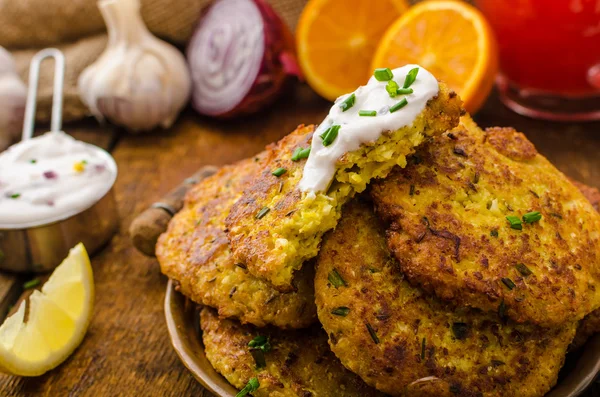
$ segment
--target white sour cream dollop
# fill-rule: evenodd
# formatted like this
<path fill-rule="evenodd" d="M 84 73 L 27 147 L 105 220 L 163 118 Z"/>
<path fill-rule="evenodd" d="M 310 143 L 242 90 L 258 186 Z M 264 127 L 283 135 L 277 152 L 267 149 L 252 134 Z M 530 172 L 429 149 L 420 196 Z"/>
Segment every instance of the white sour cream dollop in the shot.
<path fill-rule="evenodd" d="M 325 119 L 316 130 L 312 140 L 311 151 L 304 168 L 303 176 L 299 184 L 300 190 L 306 192 L 323 192 L 328 188 L 334 176 L 336 169 L 336 163 L 345 153 L 357 150 L 361 144 L 376 141 L 383 132 L 397 130 L 411 124 L 414 120 L 424 109 L 428 101 L 437 95 L 439 91 L 439 86 L 435 77 L 425 69 L 417 65 L 408 65 L 392 70 L 394 80 L 401 89 L 409 71 L 414 68 L 419 68 L 416 79 L 410 87 L 414 90 L 412 94 L 391 97 L 386 89 L 387 81 L 379 81 L 373 77 L 368 81 L 367 85 L 359 87 L 356 91 L 338 98 Z M 324 146 L 320 135 L 333 125 L 341 125 L 337 137 L 330 146 Z M 344 112 L 340 106 L 353 93 L 356 99 L 353 106 Z M 407 105 L 392 113 L 388 109 L 404 98 L 408 101 Z M 359 116 L 359 110 L 373 110 L 378 113 L 375 117 Z"/>
<path fill-rule="evenodd" d="M 0 229 L 17 229 L 43 225 L 65 219 L 89 208 L 106 194 L 114 184 L 117 174 L 117 168 L 113 158 L 105 151 L 95 146 L 81 142 L 62 132 L 49 132 L 41 136 L 15 144 L 0 155 Z"/>

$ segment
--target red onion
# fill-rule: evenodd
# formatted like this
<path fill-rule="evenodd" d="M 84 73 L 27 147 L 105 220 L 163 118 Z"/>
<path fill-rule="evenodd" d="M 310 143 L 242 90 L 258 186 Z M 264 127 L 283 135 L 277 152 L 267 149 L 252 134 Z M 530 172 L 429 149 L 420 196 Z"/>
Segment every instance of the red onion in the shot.
<path fill-rule="evenodd" d="M 187 49 L 187 57 L 191 72 L 193 84 L 192 95 L 193 107 L 201 114 L 220 117 L 229 117 L 256 112 L 273 101 L 281 91 L 288 75 L 300 76 L 300 72 L 296 62 L 293 37 L 286 25 L 270 6 L 262 0 L 217 0 L 204 11 Z"/>

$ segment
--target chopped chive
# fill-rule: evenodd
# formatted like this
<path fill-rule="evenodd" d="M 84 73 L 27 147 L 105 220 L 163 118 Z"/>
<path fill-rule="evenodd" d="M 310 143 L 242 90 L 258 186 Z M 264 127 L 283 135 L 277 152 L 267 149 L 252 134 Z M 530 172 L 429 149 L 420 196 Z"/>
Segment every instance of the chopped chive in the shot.
<path fill-rule="evenodd" d="M 490 236 L 494 237 L 498 237 L 499 233 L 498 235 L 498 231 L 497 229 L 493 229 L 492 231 L 491 229 Z"/>
<path fill-rule="evenodd" d="M 299 161 L 300 159 L 304 159 L 308 158 L 310 153 L 311 149 L 310 147 L 306 148 L 302 148 L 298 147 L 294 152 L 291 158 L 292 161 Z"/>
<path fill-rule="evenodd" d="M 269 351 L 271 346 L 269 342 L 269 340 L 267 336 L 259 335 L 252 339 L 248 344 L 249 347 L 255 347 L 260 348 L 265 351 Z"/>
<path fill-rule="evenodd" d="M 421 351 L 421 359 L 423 359 L 425 358 L 426 344 L 426 338 L 424 337 L 422 338 Z"/>
<path fill-rule="evenodd" d="M 81 163 L 85 165 L 89 164 L 88 163 L 88 161 L 86 160 L 82 160 Z"/>
<path fill-rule="evenodd" d="M 515 267 L 523 276 L 528 276 L 532 274 L 531 270 L 524 264 L 522 263 L 515 265 Z"/>
<path fill-rule="evenodd" d="M 393 80 L 389 80 L 387 84 L 386 85 L 386 90 L 391 98 L 395 97 L 399 94 L 397 92 L 399 89 L 399 87 L 397 83 Z"/>
<path fill-rule="evenodd" d="M 522 230 L 522 224 L 520 219 L 516 216 L 506 216 L 506 218 L 510 224 L 511 229 Z"/>
<path fill-rule="evenodd" d="M 415 191 L 415 185 L 410 185 L 409 191 L 409 195 L 412 196 L 414 195 Z"/>
<path fill-rule="evenodd" d="M 343 286 L 347 286 L 346 282 L 345 281 L 341 276 L 336 269 L 334 269 L 329 273 L 328 278 L 329 282 L 337 289 L 339 287 Z"/>
<path fill-rule="evenodd" d="M 360 115 L 358 116 L 369 117 L 375 117 L 377 114 L 378 113 L 374 110 L 359 110 L 358 114 Z"/>
<path fill-rule="evenodd" d="M 288 171 L 284 168 L 280 168 L 282 167 L 278 168 L 272 172 L 272 175 L 279 177 L 286 173 Z"/>
<path fill-rule="evenodd" d="M 403 88 L 408 88 L 413 84 L 416 79 L 419 69 L 420 68 L 412 68 L 408 73 L 405 79 L 405 81 L 403 85 Z"/>
<path fill-rule="evenodd" d="M 404 98 L 389 108 L 390 113 L 393 113 L 398 110 L 402 108 L 408 104 L 408 102 L 406 98 Z"/>
<path fill-rule="evenodd" d="M 22 195 L 19 193 L 13 193 L 15 194 L 11 194 L 10 197 L 12 199 L 17 199 Z"/>
<path fill-rule="evenodd" d="M 24 283 L 23 285 L 23 289 L 27 290 L 33 288 L 37 286 L 41 283 L 41 280 L 39 278 L 35 278 Z"/>
<path fill-rule="evenodd" d="M 355 98 L 356 100 L 355 94 L 353 93 L 340 103 L 340 107 L 342 110 L 344 112 L 353 107 L 355 103 Z"/>
<path fill-rule="evenodd" d="M 262 219 L 270 210 L 270 208 L 268 207 L 264 207 L 257 213 L 256 218 L 257 219 Z"/>
<path fill-rule="evenodd" d="M 323 144 L 325 147 L 331 145 L 336 138 L 341 127 L 340 125 L 332 125 L 322 134 L 319 136 L 322 138 Z"/>
<path fill-rule="evenodd" d="M 532 211 L 534 212 L 530 212 L 523 215 L 523 221 L 530 224 L 535 222 L 539 221 L 542 217 L 541 213 L 537 211 Z"/>
<path fill-rule="evenodd" d="M 392 71 L 388 68 L 376 68 L 374 72 L 374 77 L 379 81 L 388 81 L 392 79 L 393 75 Z"/>
<path fill-rule="evenodd" d="M 501 280 L 506 286 L 510 290 L 514 289 L 516 286 L 513 281 L 509 278 L 502 278 Z"/>
<path fill-rule="evenodd" d="M 343 317 L 346 317 L 350 310 L 350 308 L 342 306 L 342 307 L 335 308 L 335 309 L 331 311 L 332 314 Z"/>
<path fill-rule="evenodd" d="M 250 354 L 251 354 L 255 362 L 257 370 L 262 369 L 266 367 L 266 361 L 264 353 L 264 351 L 259 348 L 251 348 L 250 350 Z"/>
<path fill-rule="evenodd" d="M 32 159 L 31 158 L 30 163 L 33 164 L 37 163 L 37 160 L 36 159 Z"/>
<path fill-rule="evenodd" d="M 498 314 L 501 319 L 504 320 L 506 319 L 506 312 L 508 308 L 507 307 L 504 301 L 505 300 L 502 300 L 498 308 Z"/>
<path fill-rule="evenodd" d="M 235 397 L 243 397 L 257 390 L 260 386 L 258 379 L 258 378 L 254 377 L 249 380 L 247 384 L 241 391 L 237 393 Z"/>
<path fill-rule="evenodd" d="M 399 88 L 396 92 L 397 95 L 405 95 L 412 94 L 414 92 L 412 88 Z"/>
<path fill-rule="evenodd" d="M 456 322 L 452 324 L 452 331 L 456 339 L 461 340 L 465 340 L 468 335 L 469 329 L 467 324 L 465 323 L 460 322 Z"/>
<path fill-rule="evenodd" d="M 491 363 L 493 367 L 497 367 L 505 365 L 505 363 L 503 361 L 499 360 L 491 360 Z"/>
<path fill-rule="evenodd" d="M 365 322 L 366 327 L 371 337 L 375 344 L 379 344 L 380 341 L 377 335 L 371 325 L 367 322 Z"/>

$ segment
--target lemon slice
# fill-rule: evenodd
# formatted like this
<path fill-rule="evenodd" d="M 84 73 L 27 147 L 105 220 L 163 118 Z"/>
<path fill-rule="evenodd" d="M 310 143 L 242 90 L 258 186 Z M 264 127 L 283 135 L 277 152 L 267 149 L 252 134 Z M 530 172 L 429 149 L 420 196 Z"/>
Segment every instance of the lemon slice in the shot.
<path fill-rule="evenodd" d="M 0 370 L 16 375 L 27 376 L 38 376 L 58 366 L 69 356 L 82 341 L 91 319 L 94 301 L 94 285 L 92 269 L 89 258 L 84 246 L 80 243 L 70 251 L 69 255 L 55 270 L 41 291 L 34 291 L 29 300 L 29 315 L 25 323 L 26 302 L 22 303 L 16 313 L 6 319 L 0 327 Z"/>

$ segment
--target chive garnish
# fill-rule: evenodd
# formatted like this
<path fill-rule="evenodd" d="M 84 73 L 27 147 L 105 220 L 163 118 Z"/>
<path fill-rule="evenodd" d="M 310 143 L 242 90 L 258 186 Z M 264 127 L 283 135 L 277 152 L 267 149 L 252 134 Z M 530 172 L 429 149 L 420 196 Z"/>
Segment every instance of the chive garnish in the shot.
<path fill-rule="evenodd" d="M 37 163 L 37 160 L 36 159 L 32 159 L 31 158 L 30 163 L 33 164 Z"/>
<path fill-rule="evenodd" d="M 15 194 L 11 194 L 10 197 L 12 199 L 17 199 L 22 195 L 19 193 L 13 193 Z"/>
<path fill-rule="evenodd" d="M 366 327 L 371 337 L 375 344 L 379 344 L 379 339 L 371 325 L 367 322 L 365 322 Z"/>
<path fill-rule="evenodd" d="M 532 211 L 534 212 L 530 212 L 523 215 L 523 221 L 530 224 L 535 222 L 539 221 L 542 217 L 541 213 L 537 211 Z"/>
<path fill-rule="evenodd" d="M 340 103 L 340 107 L 344 113 L 346 111 L 349 109 L 354 106 L 356 97 L 355 98 L 355 94 L 353 93 Z"/>
<path fill-rule="evenodd" d="M 414 92 L 412 88 L 399 88 L 396 92 L 397 95 L 405 95 L 412 94 Z"/>
<path fill-rule="evenodd" d="M 499 233 L 498 235 L 498 231 L 497 229 L 493 229 L 492 231 L 491 229 L 490 235 L 493 237 L 498 237 Z"/>
<path fill-rule="evenodd" d="M 506 218 L 510 224 L 511 229 L 522 230 L 522 224 L 520 219 L 516 216 L 506 216 Z"/>
<path fill-rule="evenodd" d="M 374 110 L 359 110 L 358 114 L 360 115 L 358 116 L 369 117 L 375 117 L 377 114 L 378 113 Z"/>
<path fill-rule="evenodd" d="M 402 108 L 408 104 L 408 102 L 406 98 L 403 98 L 403 99 L 395 104 L 389 108 L 390 113 L 393 113 L 398 110 Z"/>
<path fill-rule="evenodd" d="M 426 337 L 422 338 L 421 351 L 421 359 L 423 359 L 425 358 L 426 344 Z"/>
<path fill-rule="evenodd" d="M 328 278 L 329 282 L 337 289 L 339 287 L 343 286 L 347 286 L 346 282 L 345 281 L 341 276 L 336 269 L 334 269 L 329 273 Z"/>
<path fill-rule="evenodd" d="M 241 391 L 236 394 L 236 397 L 243 397 L 255 391 L 259 388 L 260 385 L 258 380 L 255 376 L 249 380 L 247 384 Z"/>
<path fill-rule="evenodd" d="M 299 161 L 300 159 L 304 159 L 308 158 L 310 153 L 311 149 L 310 147 L 306 148 L 302 148 L 298 147 L 299 148 L 296 148 L 291 158 L 292 161 Z"/>
<path fill-rule="evenodd" d="M 35 278 L 24 283 L 23 285 L 23 289 L 27 290 L 33 288 L 37 286 L 41 283 L 41 280 L 39 278 Z"/>
<path fill-rule="evenodd" d="M 493 367 L 496 367 L 501 366 L 506 364 L 503 361 L 499 360 L 491 360 L 491 363 Z"/>
<path fill-rule="evenodd" d="M 346 317 L 350 310 L 350 308 L 342 306 L 342 307 L 335 308 L 335 309 L 331 311 L 332 314 L 343 317 Z"/>
<path fill-rule="evenodd" d="M 257 213 L 256 218 L 257 219 L 262 219 L 270 210 L 270 208 L 268 207 L 264 207 Z"/>
<path fill-rule="evenodd" d="M 319 136 L 321 137 L 323 142 L 323 146 L 327 147 L 327 146 L 331 145 L 336 138 L 341 127 L 340 125 L 332 125 L 322 134 Z"/>
<path fill-rule="evenodd" d="M 86 160 L 82 160 L 81 163 L 85 165 L 89 164 L 88 163 L 88 161 Z"/>
<path fill-rule="evenodd" d="M 501 279 L 501 280 L 506 286 L 510 290 L 514 289 L 516 286 L 513 281 L 509 278 L 505 278 L 507 277 Z"/>
<path fill-rule="evenodd" d="M 399 94 L 397 92 L 399 89 L 399 87 L 397 83 L 393 80 L 389 80 L 387 84 L 386 85 L 386 90 L 391 98 L 395 97 Z"/>
<path fill-rule="evenodd" d="M 419 69 L 420 68 L 412 68 L 408 73 L 405 79 L 405 81 L 403 87 L 404 88 L 408 88 L 413 84 L 416 79 Z"/>
<path fill-rule="evenodd" d="M 272 175 L 279 177 L 286 173 L 288 171 L 284 168 L 280 168 L 282 167 L 278 168 L 272 172 Z"/>
<path fill-rule="evenodd" d="M 498 314 L 501 319 L 504 320 L 506 319 L 506 315 L 507 307 L 504 301 L 505 300 L 502 300 L 498 308 Z"/>
<path fill-rule="evenodd" d="M 528 276 L 532 274 L 531 270 L 524 264 L 522 263 L 515 265 L 515 267 L 523 276 Z"/>
<path fill-rule="evenodd" d="M 388 81 L 392 79 L 393 75 L 392 71 L 388 68 L 376 68 L 374 72 L 374 77 L 379 81 Z"/>
<path fill-rule="evenodd" d="M 415 191 L 415 185 L 410 185 L 409 190 L 409 195 L 412 196 L 414 195 Z"/>
<path fill-rule="evenodd" d="M 255 348 L 259 348 L 264 351 L 267 352 L 271 349 L 271 347 L 268 336 L 260 335 L 252 339 L 248 344 L 249 347 Z"/>
<path fill-rule="evenodd" d="M 467 337 L 469 330 L 468 325 L 465 323 L 460 322 L 456 322 L 452 324 L 452 331 L 453 333 L 455 338 L 459 340 L 463 340 Z"/>

